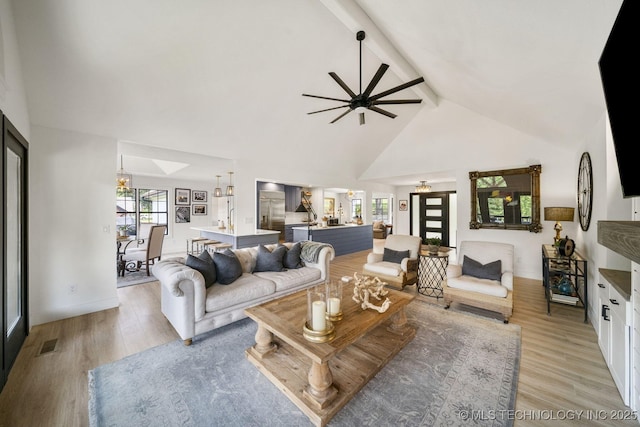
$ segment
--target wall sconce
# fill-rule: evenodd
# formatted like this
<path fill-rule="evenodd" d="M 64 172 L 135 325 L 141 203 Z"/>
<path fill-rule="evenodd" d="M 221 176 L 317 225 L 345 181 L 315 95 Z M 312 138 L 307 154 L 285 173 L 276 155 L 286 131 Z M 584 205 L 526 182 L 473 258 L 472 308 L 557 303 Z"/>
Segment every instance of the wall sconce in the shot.
<path fill-rule="evenodd" d="M 554 228 L 556 230 L 556 234 L 554 238 L 554 244 L 556 244 L 561 240 L 561 236 L 562 226 L 560 221 L 573 221 L 574 213 L 574 208 L 566 207 L 544 207 L 544 220 L 549 221 L 556 221 Z"/>
<path fill-rule="evenodd" d="M 420 185 L 419 185 L 415 187 L 415 191 L 419 193 L 423 193 L 430 192 L 431 190 L 431 186 L 426 184 L 426 181 L 420 181 Z"/>
<path fill-rule="evenodd" d="M 216 187 L 214 191 L 214 197 L 222 197 L 222 191 L 220 187 L 220 175 L 216 175 L 217 179 L 217 183 Z"/>
<path fill-rule="evenodd" d="M 229 174 L 229 184 L 226 189 L 226 196 L 234 196 L 234 187 L 232 183 L 232 178 L 233 172 L 228 172 Z"/>
<path fill-rule="evenodd" d="M 126 172 L 123 168 L 123 157 L 121 154 L 121 165 L 120 169 L 117 173 L 117 179 L 116 177 L 117 185 L 117 189 L 122 190 L 128 190 L 132 184 L 132 175 Z"/>

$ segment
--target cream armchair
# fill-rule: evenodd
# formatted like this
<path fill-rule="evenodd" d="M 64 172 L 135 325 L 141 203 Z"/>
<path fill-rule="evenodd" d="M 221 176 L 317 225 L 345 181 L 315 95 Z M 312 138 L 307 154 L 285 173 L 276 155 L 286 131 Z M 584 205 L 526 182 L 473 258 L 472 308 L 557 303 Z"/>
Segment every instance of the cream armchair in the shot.
<path fill-rule="evenodd" d="M 478 241 L 462 241 L 458 248 L 458 264 L 450 264 L 447 268 L 446 279 L 443 283 L 443 293 L 445 304 L 445 308 L 449 308 L 452 301 L 484 309 L 501 313 L 504 318 L 504 323 L 508 323 L 513 311 L 513 280 L 514 246 L 510 244 Z"/>
<path fill-rule="evenodd" d="M 417 281 L 418 259 L 421 243 L 420 237 L 416 236 L 391 234 L 387 236 L 383 248 L 379 249 L 374 245 L 374 251 L 368 254 L 366 263 L 363 268 L 363 275 L 374 276 L 387 283 L 389 287 L 402 290 L 406 285 L 415 284 Z"/>

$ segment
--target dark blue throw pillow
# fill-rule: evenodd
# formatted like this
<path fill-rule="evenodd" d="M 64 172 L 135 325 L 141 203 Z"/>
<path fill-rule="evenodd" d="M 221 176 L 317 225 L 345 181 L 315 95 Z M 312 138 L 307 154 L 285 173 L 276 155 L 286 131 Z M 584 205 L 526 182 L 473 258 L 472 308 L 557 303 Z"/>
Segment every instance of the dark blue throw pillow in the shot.
<path fill-rule="evenodd" d="M 205 281 L 205 285 L 207 288 L 211 286 L 215 283 L 217 278 L 216 273 L 216 268 L 214 264 L 213 260 L 208 251 L 204 250 L 198 257 L 196 257 L 190 254 L 187 257 L 185 264 L 186 265 L 200 272 L 203 276 Z"/>
<path fill-rule="evenodd" d="M 286 246 L 279 246 L 274 249 L 273 252 L 269 251 L 264 245 L 259 245 L 255 269 L 254 267 L 254 272 L 276 272 L 283 271 L 284 268 L 283 263 L 283 258 L 286 252 Z"/>
<path fill-rule="evenodd" d="M 462 270 L 462 274 L 471 276 L 483 279 L 487 279 L 500 281 L 502 276 L 501 267 L 501 260 L 497 260 L 483 265 L 479 262 L 465 255 L 463 259 Z"/>
<path fill-rule="evenodd" d="M 387 248 L 384 248 L 383 261 L 386 261 L 400 264 L 404 258 L 408 258 L 410 251 L 408 250 L 402 251 L 398 251 Z"/>
<path fill-rule="evenodd" d="M 217 280 L 218 283 L 224 285 L 231 284 L 242 275 L 242 266 L 238 258 L 231 250 L 228 249 L 223 252 L 218 252 L 214 254 L 213 259 L 216 268 Z"/>
<path fill-rule="evenodd" d="M 301 242 L 296 242 L 287 250 L 284 256 L 283 260 L 283 264 L 284 268 L 289 269 L 295 269 L 303 267 L 303 264 L 300 257 L 301 255 L 302 247 Z M 281 246 L 285 248 L 287 246 Z"/>

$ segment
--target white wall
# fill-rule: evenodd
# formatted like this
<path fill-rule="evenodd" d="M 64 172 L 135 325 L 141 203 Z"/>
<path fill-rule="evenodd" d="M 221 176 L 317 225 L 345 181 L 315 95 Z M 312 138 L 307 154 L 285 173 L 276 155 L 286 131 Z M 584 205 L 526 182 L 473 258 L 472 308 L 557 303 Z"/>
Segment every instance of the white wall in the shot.
<path fill-rule="evenodd" d="M 29 293 L 30 320 L 33 325 L 119 306 L 116 290 L 115 201 L 114 183 L 116 166 L 116 141 L 112 139 L 34 126 L 30 143 L 30 165 L 29 169 L 30 191 Z"/>
<path fill-rule="evenodd" d="M 415 174 L 453 170 L 457 180 L 453 183 L 431 183 L 433 191 L 456 191 L 458 202 L 457 238 L 459 242 L 463 240 L 488 240 L 515 244 L 515 274 L 521 277 L 541 279 L 541 244 L 553 242 L 553 223 L 543 220 L 544 206 L 576 206 L 576 193 L 577 165 L 574 169 L 577 154 L 550 141 L 541 141 L 447 101 L 442 101 L 438 107 L 439 122 L 431 121 L 431 115 L 421 114 L 412 122 L 405 129 L 366 172 L 367 177 L 387 173 L 392 176 L 410 173 Z M 534 164 L 541 164 L 541 219 L 543 230 L 539 233 L 524 231 L 486 229 L 474 230 L 469 228 L 470 214 L 470 189 L 469 172 L 525 167 Z M 409 234 L 409 211 L 398 211 L 396 205 L 394 231 L 400 234 Z M 409 193 L 414 190 L 413 186 L 396 189 L 397 200 L 409 199 Z M 563 233 L 572 237 L 576 237 L 577 222 L 563 224 Z"/>
<path fill-rule="evenodd" d="M 0 48 L 0 62 L 1 66 L 0 73 L 0 110 L 10 119 L 13 124 L 28 141 L 30 140 L 30 132 L 29 117 L 26 102 L 26 97 L 23 83 L 14 24 L 13 17 L 9 0 L 0 0 L 0 42 L 2 45 Z"/>

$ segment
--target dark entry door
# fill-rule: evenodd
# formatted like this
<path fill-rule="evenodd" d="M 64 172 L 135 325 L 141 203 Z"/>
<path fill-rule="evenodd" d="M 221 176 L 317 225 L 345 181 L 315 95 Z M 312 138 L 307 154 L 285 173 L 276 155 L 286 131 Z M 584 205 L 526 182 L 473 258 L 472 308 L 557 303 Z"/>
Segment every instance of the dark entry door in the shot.
<path fill-rule="evenodd" d="M 423 240 L 426 238 L 440 238 L 442 242 L 441 245 L 450 247 L 455 246 L 455 236 L 451 236 L 451 227 L 450 200 L 451 192 L 430 192 L 426 193 L 411 193 L 411 208 L 410 212 L 411 234 L 420 236 Z"/>
<path fill-rule="evenodd" d="M 2 368 L 0 388 L 6 383 L 11 368 L 28 333 L 27 292 L 27 157 L 28 143 L 5 116 L 3 117 L 2 195 L 3 199 L 3 207 L 1 211 L 2 223 L 2 291 L 0 295 L 2 314 L 2 327 L 3 337 L 1 346 Z"/>

